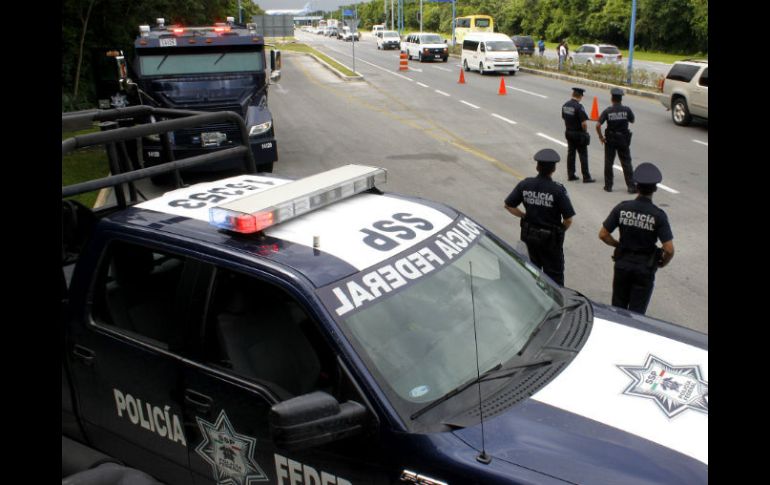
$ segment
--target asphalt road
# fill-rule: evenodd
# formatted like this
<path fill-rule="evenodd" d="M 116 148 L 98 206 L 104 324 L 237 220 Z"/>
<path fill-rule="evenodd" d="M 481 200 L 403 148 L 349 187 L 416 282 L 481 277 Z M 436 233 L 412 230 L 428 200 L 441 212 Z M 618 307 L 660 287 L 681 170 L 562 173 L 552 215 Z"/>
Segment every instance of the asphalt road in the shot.
<path fill-rule="evenodd" d="M 398 51 L 378 51 L 370 35 L 355 45 L 355 69 L 365 76 L 366 82 L 343 82 L 308 56 L 285 52 L 281 82 L 270 89 L 270 105 L 274 115 L 279 155 L 274 173 L 298 178 L 350 162 L 382 166 L 390 170 L 386 190 L 442 201 L 466 213 L 515 246 L 519 242 L 518 221 L 503 209 L 503 200 L 518 181 L 535 173 L 532 155 L 543 147 L 555 148 L 563 157 L 554 179 L 566 184 L 577 214 L 565 242 L 566 273 L 565 284 L 600 302 L 610 303 L 612 274 L 611 249 L 597 238 L 601 223 L 615 204 L 630 197 L 624 192 L 603 193 L 603 150 L 590 123 L 592 142 L 588 149 L 591 171 L 597 184 L 566 182 L 566 153 L 559 107 L 569 98 L 570 83 L 521 72 L 504 78 L 507 95 L 498 95 L 501 77 L 465 73 L 466 84 L 458 84 L 459 62 L 454 57 L 447 63 L 409 63 L 411 70 L 398 72 Z M 654 201 L 668 213 L 675 237 L 676 255 L 671 264 L 658 272 L 655 291 L 647 314 L 701 331 L 708 332 L 708 126 L 675 127 L 663 106 L 655 99 L 627 96 L 623 99 L 636 113 L 632 151 L 635 164 L 652 160 L 662 169 L 665 187 L 657 191 Z M 300 32 L 298 37 L 352 68 L 351 43 Z M 594 95 L 598 97 L 600 111 L 609 104 L 609 92 L 588 87 L 583 103 L 590 112 Z M 615 188 L 622 189 L 622 172 L 615 170 Z"/>

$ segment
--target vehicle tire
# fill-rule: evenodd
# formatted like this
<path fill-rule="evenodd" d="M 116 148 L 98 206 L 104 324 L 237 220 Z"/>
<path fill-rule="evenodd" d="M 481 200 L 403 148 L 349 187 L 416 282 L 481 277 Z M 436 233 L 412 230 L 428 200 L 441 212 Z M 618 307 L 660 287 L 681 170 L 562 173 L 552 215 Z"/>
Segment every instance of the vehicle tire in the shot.
<path fill-rule="evenodd" d="M 587 65 L 593 65 L 593 61 L 589 59 L 586 62 Z"/>
<path fill-rule="evenodd" d="M 419 54 L 418 52 L 418 60 L 421 64 L 423 61 L 423 59 L 421 51 Z"/>
<path fill-rule="evenodd" d="M 509 71 L 509 75 L 514 76 L 515 76 L 515 75 L 517 71 Z"/>
<path fill-rule="evenodd" d="M 479 65 L 479 73 L 483 76 L 485 73 L 482 62 L 480 62 Z"/>
<path fill-rule="evenodd" d="M 675 124 L 679 126 L 688 126 L 692 120 L 692 116 L 690 115 L 686 100 L 681 97 L 676 97 L 672 102 L 671 113 L 672 111 L 672 119 Z"/>
<path fill-rule="evenodd" d="M 443 62 L 446 62 L 444 63 L 448 62 L 448 57 L 445 57 L 443 60 Z"/>
<path fill-rule="evenodd" d="M 463 60 L 463 68 L 465 72 L 469 72 L 470 70 L 467 63 L 467 59 L 465 60 Z"/>

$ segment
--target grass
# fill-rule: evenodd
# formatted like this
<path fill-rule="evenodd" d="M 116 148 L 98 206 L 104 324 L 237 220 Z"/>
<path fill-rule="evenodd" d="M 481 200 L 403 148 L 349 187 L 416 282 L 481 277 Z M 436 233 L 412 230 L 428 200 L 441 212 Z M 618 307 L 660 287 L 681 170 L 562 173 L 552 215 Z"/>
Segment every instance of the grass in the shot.
<path fill-rule="evenodd" d="M 311 53 L 317 56 L 347 76 L 357 76 L 359 75 L 345 66 L 313 48 L 303 43 L 285 43 L 283 44 L 277 44 L 276 47 L 282 50 L 297 52 Z"/>
<path fill-rule="evenodd" d="M 102 147 L 95 147 L 75 150 L 62 158 L 62 185 L 64 186 L 99 178 L 107 176 L 109 172 L 106 153 Z M 89 207 L 93 207 L 99 192 L 88 192 L 71 198 Z M 62 132 L 62 140 L 76 136 L 82 135 L 99 131 L 99 128 L 91 128 L 74 132 Z"/>
<path fill-rule="evenodd" d="M 527 67 L 541 70 L 559 72 L 563 74 L 619 85 L 625 85 L 627 78 L 626 66 L 622 64 L 618 65 L 573 65 L 567 62 L 560 72 L 558 68 L 558 59 L 536 55 L 532 56 L 520 56 L 521 67 Z M 633 71 L 631 87 L 657 90 L 658 82 L 664 76 L 646 71 L 637 69 Z"/>
<path fill-rule="evenodd" d="M 634 60 L 657 62 L 661 62 L 671 64 L 677 61 L 689 58 L 707 58 L 707 56 L 701 53 L 689 54 L 675 54 L 652 51 L 646 51 L 635 49 L 634 52 Z M 559 43 L 545 42 L 546 51 L 556 51 Z M 620 49 L 624 59 L 628 59 L 629 53 L 628 49 Z M 572 52 L 583 44 L 569 45 Z M 538 39 L 533 36 L 535 43 L 536 53 L 537 51 L 537 43 Z"/>

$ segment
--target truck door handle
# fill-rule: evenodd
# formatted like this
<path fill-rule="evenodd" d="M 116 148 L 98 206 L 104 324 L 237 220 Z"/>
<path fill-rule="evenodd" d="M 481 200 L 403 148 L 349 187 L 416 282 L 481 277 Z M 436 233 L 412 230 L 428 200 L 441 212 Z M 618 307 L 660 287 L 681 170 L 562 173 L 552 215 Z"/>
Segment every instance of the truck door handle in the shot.
<path fill-rule="evenodd" d="M 73 349 L 73 354 L 75 359 L 83 363 L 88 366 L 91 366 L 93 363 L 95 355 L 93 351 L 85 347 L 76 344 Z"/>
<path fill-rule="evenodd" d="M 211 406 L 213 399 L 208 396 L 202 394 L 190 389 L 186 389 L 184 393 L 185 402 L 190 405 L 199 412 L 208 413 L 210 412 Z"/>

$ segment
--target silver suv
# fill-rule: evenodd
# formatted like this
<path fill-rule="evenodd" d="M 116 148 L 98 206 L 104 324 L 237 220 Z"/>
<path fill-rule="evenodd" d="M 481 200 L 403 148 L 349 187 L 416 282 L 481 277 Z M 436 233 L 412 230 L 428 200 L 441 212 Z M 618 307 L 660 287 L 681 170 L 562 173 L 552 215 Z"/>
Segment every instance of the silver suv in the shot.
<path fill-rule="evenodd" d="M 708 120 L 708 60 L 687 60 L 675 62 L 667 75 L 661 82 L 660 88 L 663 93 L 659 98 L 662 104 L 671 112 L 674 123 L 681 126 L 689 125 L 694 117 Z"/>

